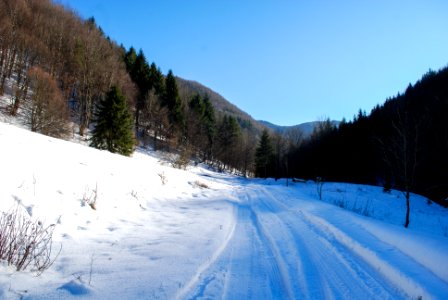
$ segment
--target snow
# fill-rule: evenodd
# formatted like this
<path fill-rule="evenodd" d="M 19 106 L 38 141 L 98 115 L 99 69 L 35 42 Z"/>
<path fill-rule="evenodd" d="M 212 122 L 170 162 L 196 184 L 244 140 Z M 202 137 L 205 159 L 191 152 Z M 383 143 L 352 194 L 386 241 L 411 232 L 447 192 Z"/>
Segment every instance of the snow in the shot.
<path fill-rule="evenodd" d="M 78 143 L 63 141 L 30 132 L 0 121 L 0 211 L 7 211 L 18 205 L 31 217 L 56 226 L 53 238 L 54 255 L 61 249 L 52 267 L 37 278 L 32 271 L 16 272 L 12 266 L 0 264 L 0 299 L 303 299 L 446 299 L 448 295 L 448 211 L 418 195 L 411 196 L 411 221 L 409 230 L 404 228 L 405 200 L 400 192 L 383 193 L 378 187 L 340 183 L 324 183 L 321 201 L 314 182 L 292 183 L 287 187 L 284 181 L 246 179 L 227 174 L 217 173 L 203 165 L 190 166 L 185 170 L 174 169 L 162 153 L 138 150 L 129 158 L 90 148 Z M 96 198 L 95 210 L 83 201 Z"/>

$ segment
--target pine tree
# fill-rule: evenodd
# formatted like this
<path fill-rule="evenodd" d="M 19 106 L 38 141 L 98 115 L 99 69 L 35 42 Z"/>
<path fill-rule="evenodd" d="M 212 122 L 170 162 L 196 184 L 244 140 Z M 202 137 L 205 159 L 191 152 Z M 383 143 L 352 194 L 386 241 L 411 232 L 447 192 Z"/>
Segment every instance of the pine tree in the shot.
<path fill-rule="evenodd" d="M 216 158 L 224 165 L 223 169 L 227 166 L 237 168 L 238 155 L 237 151 L 239 144 L 241 141 L 241 130 L 239 125 L 237 121 L 233 116 L 225 115 L 220 123 L 217 136 L 217 143 L 214 145 L 215 147 Z"/>
<path fill-rule="evenodd" d="M 141 113 L 144 108 L 146 104 L 146 97 L 151 87 L 149 80 L 150 73 L 149 71 L 150 69 L 142 50 L 140 50 L 136 58 L 130 74 L 132 79 L 136 84 L 138 88 L 138 93 L 136 101 L 135 112 L 135 125 L 137 134 L 141 126 L 140 121 Z"/>
<path fill-rule="evenodd" d="M 259 144 L 256 150 L 255 158 L 256 170 L 256 176 L 259 177 L 266 178 L 271 175 L 274 158 L 274 152 L 272 144 L 271 139 L 267 130 L 264 130 L 261 137 Z"/>
<path fill-rule="evenodd" d="M 117 87 L 113 86 L 104 98 L 100 101 L 95 114 L 95 121 L 96 125 L 93 131 L 90 146 L 100 149 L 107 150 L 113 153 L 117 153 L 128 156 L 132 154 L 134 145 L 134 138 L 132 128 L 132 119 L 129 113 L 126 101 L 120 90 Z"/>
<path fill-rule="evenodd" d="M 178 90 L 177 83 L 172 71 L 170 70 L 167 75 L 165 81 L 165 90 L 164 94 L 162 98 L 162 106 L 166 106 L 169 111 L 169 118 L 171 123 L 177 125 L 182 125 L 183 120 L 182 105 Z"/>
<path fill-rule="evenodd" d="M 207 137 L 207 142 L 205 146 L 205 149 L 207 149 L 207 154 L 206 152 L 207 159 L 211 159 L 212 153 L 213 144 L 216 134 L 216 122 L 215 111 L 213 106 L 209 98 L 206 96 L 203 100 L 204 110 L 202 121 L 203 127 L 204 125 L 204 130 Z"/>
<path fill-rule="evenodd" d="M 164 86 L 164 77 L 161 71 L 156 65 L 153 61 L 149 69 L 149 77 L 150 89 L 154 88 L 156 95 L 160 96 L 161 95 L 163 94 Z"/>
<path fill-rule="evenodd" d="M 133 71 L 134 66 L 137 58 L 137 54 L 134 48 L 132 47 L 131 47 L 128 52 L 126 52 L 124 56 L 124 60 L 126 67 L 128 73 L 131 74 Z"/>

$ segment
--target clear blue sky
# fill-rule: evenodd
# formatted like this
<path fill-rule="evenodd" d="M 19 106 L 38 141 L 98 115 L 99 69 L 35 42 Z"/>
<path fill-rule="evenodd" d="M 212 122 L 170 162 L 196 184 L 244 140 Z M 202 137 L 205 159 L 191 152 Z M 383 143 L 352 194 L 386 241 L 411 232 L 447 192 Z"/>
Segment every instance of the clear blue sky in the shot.
<path fill-rule="evenodd" d="M 326 117 L 339 120 L 345 117 L 349 121 L 360 108 L 369 112 L 374 105 L 383 103 L 386 98 L 404 90 L 409 83 L 413 83 L 430 69 L 437 70 L 448 65 L 448 0 L 297 0 L 293 1 L 281 0 L 159 0 L 58 0 L 76 11 L 84 18 L 94 16 L 98 24 L 112 39 L 128 48 L 142 49 L 150 63 L 154 61 L 165 73 L 170 69 L 178 76 L 199 82 L 211 88 L 257 119 L 262 119 L 281 125 L 291 125 Z"/>

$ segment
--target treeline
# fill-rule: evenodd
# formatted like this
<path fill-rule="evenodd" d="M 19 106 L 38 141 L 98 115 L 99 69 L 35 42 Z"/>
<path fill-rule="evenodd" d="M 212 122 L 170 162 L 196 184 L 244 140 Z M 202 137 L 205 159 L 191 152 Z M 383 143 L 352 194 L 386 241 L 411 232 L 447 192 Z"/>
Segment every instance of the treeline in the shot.
<path fill-rule="evenodd" d="M 253 173 L 253 146 L 256 142 L 255 133 L 247 129 L 251 125 L 223 112 L 216 112 L 206 93 L 193 93 L 183 90 L 180 97 L 176 78 L 171 70 L 165 76 L 154 63 L 149 65 L 142 51 L 137 52 L 132 47 L 128 50 L 112 41 L 95 23 L 93 18 L 83 20 L 74 12 L 49 0 L 0 0 L 0 96 L 6 92 L 12 96 L 10 105 L 6 109 L 12 116 L 23 115 L 31 130 L 57 137 L 67 137 L 76 131 L 83 137 L 90 128 L 95 135 L 90 145 L 114 152 L 130 154 L 135 144 L 142 142 L 155 148 L 178 153 L 180 158 L 186 160 L 193 158 L 211 163 L 219 168 L 239 171 L 245 175 Z M 131 119 L 132 129 L 128 126 L 128 113 Z M 118 136 L 125 136 L 125 141 L 117 141 Z M 111 116 L 127 121 L 116 122 Z M 123 133 L 117 136 L 113 131 Z M 121 105 L 125 100 L 126 106 Z"/>
<path fill-rule="evenodd" d="M 181 159 L 187 160 L 192 158 L 207 162 L 216 166 L 221 170 L 232 169 L 240 171 L 245 175 L 252 173 L 253 149 L 252 145 L 255 141 L 254 135 L 240 126 L 235 117 L 216 111 L 207 94 L 192 93 L 184 90 L 181 98 L 176 78 L 171 69 L 165 77 L 153 61 L 150 65 L 141 49 L 138 53 L 132 46 L 124 55 L 124 60 L 128 71 L 137 88 L 135 107 L 135 131 L 138 137 L 147 144 L 149 144 L 156 150 L 174 151 L 179 153 Z"/>
<path fill-rule="evenodd" d="M 275 163 L 273 149 L 270 163 L 267 168 L 271 172 L 266 176 L 279 177 L 293 176 L 308 179 L 315 179 L 319 177 L 325 180 L 379 185 L 384 187 L 386 191 L 392 188 L 400 189 L 409 196 L 409 192 L 417 192 L 447 207 L 448 187 L 448 67 L 436 72 L 431 71 L 426 74 L 414 85 L 409 85 L 405 92 L 387 100 L 383 105 L 375 107 L 369 115 L 361 111 L 351 122 L 343 122 L 336 128 L 328 121 L 321 124 L 310 138 L 284 154 L 282 164 Z M 257 164 L 257 175 L 263 175 L 258 164 Z"/>
<path fill-rule="evenodd" d="M 45 123 L 46 109 L 51 109 L 54 103 L 62 102 L 66 104 L 65 114 L 59 115 L 59 122 L 67 121 L 70 112 L 79 126 L 79 133 L 83 136 L 91 124 L 95 105 L 113 85 L 118 86 L 131 102 L 134 88 L 128 75 L 118 46 L 104 35 L 101 29 L 97 27 L 93 19 L 82 20 L 73 12 L 48 0 L 0 0 L 0 95 L 5 92 L 7 79 L 14 79 L 11 93 L 13 97 L 10 109 L 10 113 L 15 116 L 22 107 L 30 115 L 28 119 L 39 119 L 39 123 Z M 43 84 L 55 86 L 59 90 L 50 97 L 41 97 L 37 100 L 30 91 L 38 89 Z"/>

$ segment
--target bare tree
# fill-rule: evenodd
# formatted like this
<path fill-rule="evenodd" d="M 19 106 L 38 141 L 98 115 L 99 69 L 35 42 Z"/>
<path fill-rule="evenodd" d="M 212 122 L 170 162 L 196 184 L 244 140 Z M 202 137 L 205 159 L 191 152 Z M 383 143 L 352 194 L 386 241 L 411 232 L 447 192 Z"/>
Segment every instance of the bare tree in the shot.
<path fill-rule="evenodd" d="M 288 141 L 290 146 L 293 147 L 297 148 L 300 146 L 304 139 L 304 135 L 303 131 L 299 128 L 297 127 L 293 127 L 284 132 L 284 138 Z"/>
<path fill-rule="evenodd" d="M 59 138 L 67 136 L 70 132 L 69 121 L 69 116 L 67 106 L 63 99 L 62 95 L 54 79 L 47 73 L 39 68 L 34 67 L 28 72 L 31 79 L 31 85 L 33 92 L 30 100 L 25 110 L 26 120 L 32 131 L 39 132 L 43 134 Z"/>
<path fill-rule="evenodd" d="M 380 140 L 380 145 L 384 152 L 385 161 L 390 170 L 392 175 L 398 180 L 398 184 L 401 189 L 402 190 L 406 200 L 406 211 L 404 227 L 407 228 L 410 222 L 410 194 L 414 184 L 419 161 L 419 129 L 423 119 L 415 120 L 411 118 L 406 105 L 403 106 L 405 107 L 397 109 L 397 117 L 393 124 L 393 131 L 390 140 L 386 142 Z"/>
<path fill-rule="evenodd" d="M 244 176 L 247 177 L 254 173 L 254 164 L 255 150 L 254 146 L 257 142 L 255 136 L 247 131 L 243 131 L 242 139 L 241 144 L 242 149 L 241 150 L 241 170 Z"/>
<path fill-rule="evenodd" d="M 165 145 L 169 143 L 170 138 L 171 127 L 168 116 L 169 114 L 167 107 L 162 107 L 160 104 L 159 96 L 156 94 L 154 89 L 151 89 L 146 96 L 145 106 L 142 112 L 141 125 L 144 129 L 144 134 L 152 138 L 154 150 L 157 150 L 161 143 Z"/>
<path fill-rule="evenodd" d="M 275 158 L 275 178 L 277 179 L 288 175 L 286 171 L 287 167 L 287 159 L 288 145 L 287 141 L 282 135 L 278 134 L 274 134 L 273 137 L 273 142 Z"/>
<path fill-rule="evenodd" d="M 285 132 L 283 136 L 287 143 L 287 149 L 284 160 L 285 170 L 287 181 L 287 187 L 289 184 L 289 180 L 291 176 L 290 172 L 291 168 L 291 164 L 293 164 L 293 158 L 292 160 L 293 155 L 301 145 L 303 143 L 304 139 L 304 134 L 302 130 L 297 127 L 294 127 L 289 129 Z"/>

